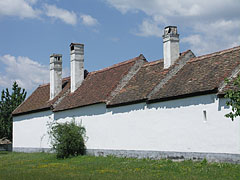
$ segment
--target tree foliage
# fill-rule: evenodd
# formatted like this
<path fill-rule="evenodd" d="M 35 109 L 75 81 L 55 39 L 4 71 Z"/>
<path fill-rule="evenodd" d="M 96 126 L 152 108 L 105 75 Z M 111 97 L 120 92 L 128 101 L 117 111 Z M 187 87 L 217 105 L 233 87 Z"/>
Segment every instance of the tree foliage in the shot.
<path fill-rule="evenodd" d="M 10 93 L 8 89 L 9 88 L 7 88 L 1 92 L 0 107 L 0 138 L 2 138 L 4 137 L 12 141 L 12 112 L 25 100 L 27 92 L 25 90 L 18 86 L 17 82 L 14 82 L 12 86 L 12 92 Z"/>
<path fill-rule="evenodd" d="M 240 116 L 240 76 L 238 76 L 233 82 L 233 87 L 229 89 L 226 93 L 224 97 L 228 99 L 226 103 L 227 106 L 231 107 L 231 112 L 225 115 L 226 117 L 231 119 L 233 121 L 236 117 Z M 229 87 L 230 86 L 232 85 L 230 81 L 228 80 L 225 81 L 228 83 Z"/>
<path fill-rule="evenodd" d="M 59 123 L 55 123 L 51 125 L 50 124 L 50 129 L 48 133 L 49 133 L 52 140 L 51 142 L 53 150 L 55 150 L 57 154 L 57 158 L 67 158 L 71 156 L 73 156 L 84 155 L 86 150 L 85 144 L 86 136 L 86 132 L 85 128 L 81 125 L 76 124 L 76 123 L 73 119 L 71 122 Z"/>

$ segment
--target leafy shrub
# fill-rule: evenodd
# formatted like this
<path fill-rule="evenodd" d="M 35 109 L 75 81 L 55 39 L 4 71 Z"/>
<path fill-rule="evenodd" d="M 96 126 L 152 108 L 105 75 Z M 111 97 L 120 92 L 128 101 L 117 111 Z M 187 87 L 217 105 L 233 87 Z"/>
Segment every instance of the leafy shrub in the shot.
<path fill-rule="evenodd" d="M 225 81 L 230 88 L 226 92 L 225 96 L 223 97 L 228 98 L 226 105 L 230 107 L 232 111 L 225 115 L 225 117 L 230 118 L 231 118 L 232 122 L 236 117 L 240 116 L 240 76 L 238 75 L 235 79 L 231 80 L 227 79 Z"/>
<path fill-rule="evenodd" d="M 55 123 L 51 125 L 49 132 L 51 138 L 51 142 L 53 150 L 55 150 L 57 154 L 57 158 L 67 158 L 71 156 L 73 156 L 84 155 L 86 151 L 85 143 L 86 137 L 86 131 L 84 127 L 80 124 L 79 126 L 73 119 L 71 122 L 59 123 Z"/>

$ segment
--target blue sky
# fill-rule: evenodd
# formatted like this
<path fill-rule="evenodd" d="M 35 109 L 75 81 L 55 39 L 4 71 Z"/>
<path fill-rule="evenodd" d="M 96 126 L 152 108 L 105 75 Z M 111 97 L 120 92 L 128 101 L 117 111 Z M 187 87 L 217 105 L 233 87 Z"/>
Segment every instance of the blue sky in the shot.
<path fill-rule="evenodd" d="M 190 48 L 196 55 L 200 55 L 240 45 L 240 0 L 180 0 L 171 0 L 167 1 L 163 0 L 123 0 L 0 0 L 0 90 L 7 87 L 11 87 L 12 82 L 16 80 L 20 86 L 26 88 L 30 94 L 38 85 L 49 81 L 49 56 L 53 53 L 59 53 L 63 55 L 63 75 L 68 76 L 70 71 L 69 66 L 70 62 L 69 51 L 69 46 L 71 42 L 85 43 L 85 68 L 89 71 L 94 71 L 137 56 L 141 53 L 150 61 L 162 58 L 162 35 L 164 26 L 173 25 L 178 26 L 178 31 L 180 35 L 180 50 L 184 51 Z"/>

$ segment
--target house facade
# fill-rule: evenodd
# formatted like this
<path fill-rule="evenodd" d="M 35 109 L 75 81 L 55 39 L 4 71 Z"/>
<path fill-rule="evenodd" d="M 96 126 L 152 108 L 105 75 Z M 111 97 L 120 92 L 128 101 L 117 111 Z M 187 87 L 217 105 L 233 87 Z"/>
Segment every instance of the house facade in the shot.
<path fill-rule="evenodd" d="M 240 128 L 239 119 L 232 121 L 223 115 L 231 111 L 226 105 L 225 93 L 230 87 L 224 82 L 226 78 L 232 80 L 239 74 L 240 66 L 240 46 L 218 52 L 197 57 L 189 50 L 179 54 L 179 35 L 175 26 L 169 26 L 164 29 L 163 42 L 164 59 L 148 62 L 142 54 L 134 58 L 94 72 L 87 72 L 84 68 L 84 45 L 75 43 L 70 44 L 71 77 L 62 78 L 62 58 L 60 54 L 54 54 L 50 56 L 50 83 L 39 86 L 28 99 L 19 106 L 13 113 L 13 150 L 26 152 L 47 151 L 51 148 L 48 133 L 48 124 L 54 121 L 65 122 L 74 119 L 85 126 L 88 138 L 86 144 L 88 154 L 105 155 L 111 154 L 120 156 L 162 158 L 199 159 L 206 158 L 213 161 L 240 161 Z"/>

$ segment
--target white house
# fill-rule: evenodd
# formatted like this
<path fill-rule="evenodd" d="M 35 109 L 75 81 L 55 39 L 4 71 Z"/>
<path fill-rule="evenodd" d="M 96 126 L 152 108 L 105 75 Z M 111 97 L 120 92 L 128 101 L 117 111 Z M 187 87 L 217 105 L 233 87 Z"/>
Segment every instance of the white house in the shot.
<path fill-rule="evenodd" d="M 104 69 L 88 73 L 84 68 L 84 45 L 75 43 L 70 44 L 71 76 L 62 79 L 62 56 L 58 54 L 50 55 L 50 83 L 39 86 L 13 113 L 13 150 L 26 152 L 47 151 L 50 147 L 47 131 L 47 124 L 53 121 L 66 122 L 74 118 L 85 126 L 88 138 L 86 145 L 89 153 L 96 155 L 105 155 L 112 154 L 122 156 L 160 158 L 201 159 L 206 158 L 213 161 L 240 161 L 240 123 L 238 118 L 234 122 L 223 116 L 231 110 L 226 106 L 226 100 L 223 95 L 230 87 L 223 82 L 226 77 L 232 79 L 239 74 L 240 66 L 240 46 L 214 53 L 196 57 L 190 49 L 179 54 L 179 35 L 175 26 L 167 26 L 164 31 L 163 39 L 164 47 L 164 59 L 148 62 L 143 55 L 139 56 Z"/>

